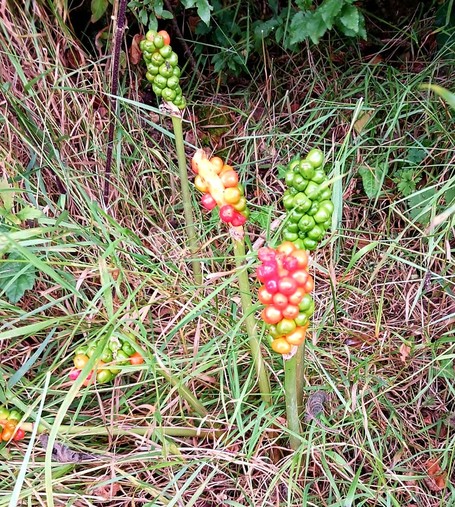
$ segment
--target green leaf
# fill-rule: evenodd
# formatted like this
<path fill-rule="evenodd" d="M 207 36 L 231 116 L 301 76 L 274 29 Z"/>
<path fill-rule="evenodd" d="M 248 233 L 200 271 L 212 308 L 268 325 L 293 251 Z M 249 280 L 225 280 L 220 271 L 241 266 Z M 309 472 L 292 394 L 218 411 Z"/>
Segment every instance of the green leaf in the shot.
<path fill-rule="evenodd" d="M 360 167 L 358 172 L 362 178 L 363 187 L 365 192 L 369 199 L 373 199 L 377 197 L 380 191 L 381 185 L 381 180 L 377 171 L 373 171 L 365 167 Z"/>
<path fill-rule="evenodd" d="M 20 300 L 26 291 L 33 288 L 36 278 L 36 271 L 34 266 L 25 261 L 25 259 L 19 254 L 11 253 L 6 262 L 0 263 L 0 290 L 4 292 L 9 301 L 14 304 Z"/>
<path fill-rule="evenodd" d="M 407 161 L 413 164 L 419 164 L 426 158 L 427 154 L 426 150 L 421 148 L 411 147 L 408 151 L 406 158 Z"/>
<path fill-rule="evenodd" d="M 424 225 L 428 224 L 431 216 L 431 208 L 434 200 L 435 194 L 434 189 L 425 189 L 424 191 L 412 194 L 408 199 L 409 210 L 409 214 L 413 220 L 418 222 Z"/>
<path fill-rule="evenodd" d="M 91 22 L 93 23 L 97 22 L 105 13 L 107 9 L 108 5 L 108 0 L 92 0 L 91 3 L 91 13 L 92 11 Z"/>
<path fill-rule="evenodd" d="M 427 89 L 432 91 L 438 95 L 444 100 L 445 100 L 450 107 L 454 109 L 455 109 L 455 94 L 442 87 L 438 85 L 432 84 L 423 84 L 418 87 L 423 90 Z"/>
<path fill-rule="evenodd" d="M 353 5 L 344 5 L 342 9 L 341 14 L 339 18 L 340 23 L 346 28 L 357 34 L 359 30 L 360 15 L 358 9 Z"/>
<path fill-rule="evenodd" d="M 319 11 L 314 11 L 310 12 L 299 12 L 293 17 L 290 28 L 291 36 L 291 44 L 298 43 L 310 38 L 314 44 L 318 44 L 321 37 L 325 34 L 327 27 Z"/>
<path fill-rule="evenodd" d="M 0 181 L 0 201 L 2 202 L 2 206 L 5 211 L 11 211 L 14 203 L 14 197 L 15 193 L 12 190 L 6 178 L 2 178 Z"/>
<path fill-rule="evenodd" d="M 342 9 L 343 5 L 343 2 L 339 0 L 325 0 L 317 10 L 319 14 L 320 14 L 328 29 L 332 28 L 336 18 Z"/>
<path fill-rule="evenodd" d="M 208 0 L 182 0 L 182 4 L 184 5 L 185 9 L 189 9 L 197 6 L 197 11 L 198 15 L 204 23 L 208 26 L 210 24 L 211 10 L 214 8 L 210 5 Z"/>
<path fill-rule="evenodd" d="M 21 221 L 37 219 L 42 217 L 43 213 L 39 210 L 30 206 L 25 206 L 27 207 L 22 208 L 16 215 L 20 220 Z"/>

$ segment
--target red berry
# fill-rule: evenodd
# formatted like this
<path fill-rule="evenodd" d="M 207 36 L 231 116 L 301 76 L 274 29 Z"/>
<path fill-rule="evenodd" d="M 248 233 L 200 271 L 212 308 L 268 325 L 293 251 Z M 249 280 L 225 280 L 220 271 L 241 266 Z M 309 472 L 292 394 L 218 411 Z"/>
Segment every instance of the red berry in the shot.
<path fill-rule="evenodd" d="M 279 292 L 286 296 L 289 296 L 293 294 L 297 288 L 298 283 L 297 282 L 294 278 L 287 276 L 283 277 L 278 280 L 278 288 Z"/>
<path fill-rule="evenodd" d="M 235 215 L 233 217 L 231 222 L 233 226 L 240 226 L 244 225 L 246 221 L 246 217 L 237 211 L 235 211 Z"/>
<path fill-rule="evenodd" d="M 278 267 L 277 262 L 271 261 L 258 266 L 256 273 L 259 280 L 264 283 L 270 280 L 278 278 Z"/>
<path fill-rule="evenodd" d="M 272 301 L 273 295 L 269 292 L 267 290 L 265 286 L 261 286 L 258 291 L 258 298 L 261 303 L 265 305 L 272 303 Z"/>
<path fill-rule="evenodd" d="M 273 295 L 273 305 L 280 310 L 282 310 L 286 308 L 289 304 L 288 299 L 285 295 L 280 292 L 278 292 Z"/>
<path fill-rule="evenodd" d="M 23 429 L 19 428 L 16 432 L 13 438 L 14 441 L 18 441 L 22 440 L 25 436 L 25 432 Z"/>
<path fill-rule="evenodd" d="M 75 381 L 77 379 L 81 372 L 81 370 L 75 368 L 71 370 L 69 374 L 69 379 L 73 381 Z"/>
<path fill-rule="evenodd" d="M 226 223 L 231 223 L 236 213 L 236 211 L 231 205 L 227 204 L 221 207 L 219 211 L 219 215 L 221 220 Z"/>
<path fill-rule="evenodd" d="M 299 263 L 298 259 L 291 255 L 287 255 L 282 261 L 283 267 L 290 272 L 292 272 L 298 269 L 299 267 Z"/>
<path fill-rule="evenodd" d="M 258 251 L 258 257 L 262 262 L 266 262 L 271 261 L 275 259 L 276 254 L 275 250 L 272 249 L 267 247 L 261 247 Z"/>
<path fill-rule="evenodd" d="M 276 279 L 271 279 L 266 281 L 265 286 L 268 292 L 272 294 L 275 294 L 278 290 L 278 280 Z"/>
<path fill-rule="evenodd" d="M 210 193 L 205 193 L 201 198 L 201 204 L 205 209 L 209 211 L 215 208 L 217 204 L 215 200 Z"/>

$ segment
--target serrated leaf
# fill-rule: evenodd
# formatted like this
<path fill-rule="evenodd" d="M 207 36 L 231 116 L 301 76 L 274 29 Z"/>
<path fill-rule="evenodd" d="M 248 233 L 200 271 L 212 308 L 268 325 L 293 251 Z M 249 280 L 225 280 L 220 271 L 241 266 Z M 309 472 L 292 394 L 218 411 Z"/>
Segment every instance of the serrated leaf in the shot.
<path fill-rule="evenodd" d="M 327 27 L 322 17 L 318 11 L 313 11 L 311 12 L 299 12 L 293 17 L 290 28 L 291 36 L 291 44 L 298 43 L 310 38 L 314 44 L 318 44 L 321 37 L 325 34 Z"/>
<path fill-rule="evenodd" d="M 334 23 L 337 16 L 341 11 L 343 6 L 343 2 L 339 0 L 325 0 L 320 6 L 317 10 L 326 25 L 327 29 L 332 29 Z"/>
<path fill-rule="evenodd" d="M 39 210 L 30 206 L 25 206 L 27 207 L 22 208 L 16 215 L 20 220 L 21 221 L 37 219 L 42 217 L 43 213 Z"/>
<path fill-rule="evenodd" d="M 444 100 L 445 100 L 450 107 L 454 109 L 455 109 L 455 94 L 442 87 L 438 85 L 432 84 L 423 84 L 418 87 L 421 89 L 427 89 L 432 91 L 438 95 Z"/>
<path fill-rule="evenodd" d="M 363 187 L 368 198 L 372 199 L 376 198 L 379 193 L 380 189 L 381 182 L 376 171 L 373 171 L 365 167 L 360 167 L 358 171 L 362 179 Z"/>
<path fill-rule="evenodd" d="M 91 18 L 91 22 L 94 23 L 98 21 L 105 13 L 107 9 L 108 5 L 108 0 L 92 0 L 91 3 L 91 11 L 92 15 Z"/>
<path fill-rule="evenodd" d="M 36 271 L 34 266 L 30 264 L 19 254 L 13 253 L 9 255 L 7 262 L 0 263 L 0 290 L 4 292 L 9 301 L 14 304 L 20 300 L 26 291 L 33 288 L 36 278 Z M 16 262 L 20 260 L 25 261 L 26 262 Z"/>
<path fill-rule="evenodd" d="M 357 34 L 359 30 L 359 25 L 360 17 L 359 10 L 353 5 L 344 5 L 341 11 L 341 14 L 339 18 L 340 23 L 349 30 L 350 30 Z"/>

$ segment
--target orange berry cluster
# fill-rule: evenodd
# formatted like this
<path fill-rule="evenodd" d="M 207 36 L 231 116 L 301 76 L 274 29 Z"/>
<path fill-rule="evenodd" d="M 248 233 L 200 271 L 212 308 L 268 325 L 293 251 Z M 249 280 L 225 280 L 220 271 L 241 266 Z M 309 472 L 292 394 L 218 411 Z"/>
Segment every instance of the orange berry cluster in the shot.
<path fill-rule="evenodd" d="M 308 271 L 308 253 L 302 249 L 298 249 L 291 241 L 286 241 L 275 249 L 265 247 L 258 250 L 258 257 L 261 262 L 256 271 L 257 277 L 263 285 L 259 288 L 258 297 L 260 302 L 265 305 L 261 315 L 265 323 L 269 325 L 268 332 L 270 336 L 272 349 L 276 352 L 282 354 L 290 354 L 293 347 L 303 344 L 311 315 L 314 311 L 314 303 L 310 294 L 314 287 L 313 279 Z"/>
<path fill-rule="evenodd" d="M 5 406 L 0 406 L 0 440 L 6 442 L 11 440 L 18 441 L 23 439 L 25 435 L 25 431 L 20 428 L 16 428 L 19 422 L 22 418 L 21 412 L 14 410 L 8 410 Z"/>
<path fill-rule="evenodd" d="M 197 189 L 203 193 L 201 200 L 202 207 L 209 211 L 218 206 L 220 219 L 224 222 L 236 226 L 242 226 L 246 221 L 249 215 L 243 188 L 239 181 L 238 175 L 232 166 L 225 164 L 220 157 L 213 157 L 209 160 L 204 150 L 198 149 L 192 159 L 192 169 L 196 175 L 194 182 Z"/>

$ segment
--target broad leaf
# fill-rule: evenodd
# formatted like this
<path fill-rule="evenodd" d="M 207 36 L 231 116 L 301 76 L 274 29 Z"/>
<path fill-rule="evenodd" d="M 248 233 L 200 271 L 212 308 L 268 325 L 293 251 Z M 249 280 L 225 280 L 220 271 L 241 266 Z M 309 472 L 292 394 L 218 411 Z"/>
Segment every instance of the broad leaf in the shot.
<path fill-rule="evenodd" d="M 435 194 L 434 189 L 425 189 L 424 191 L 417 193 L 412 194 L 408 199 L 409 210 L 409 214 L 413 220 L 418 222 L 424 225 L 428 224 L 431 216 L 431 208 L 434 200 Z"/>
<path fill-rule="evenodd" d="M 3 291 L 10 302 L 14 304 L 20 300 L 26 291 L 33 288 L 36 278 L 36 274 L 35 267 L 27 262 L 20 254 L 11 253 L 6 262 L 0 263 L 0 291 Z M 20 260 L 23 262 L 18 262 Z"/>
<path fill-rule="evenodd" d="M 343 6 L 343 2 L 339 0 L 325 0 L 318 9 L 318 12 L 321 16 L 325 24 L 328 29 L 332 29 L 334 23 L 337 16 L 340 12 Z"/>
<path fill-rule="evenodd" d="M 340 23 L 349 30 L 350 30 L 356 34 L 359 32 L 359 27 L 360 15 L 358 10 L 356 6 L 350 5 L 345 5 L 342 9 L 341 14 L 339 18 Z"/>
<path fill-rule="evenodd" d="M 211 12 L 213 8 L 207 0 L 182 0 L 182 3 L 186 9 L 197 7 L 197 11 L 198 15 L 204 23 L 208 26 L 210 22 Z"/>
<path fill-rule="evenodd" d="M 92 11 L 91 22 L 93 23 L 97 22 L 105 13 L 107 9 L 108 5 L 108 0 L 92 0 L 91 3 L 91 13 Z"/>
<path fill-rule="evenodd" d="M 293 17 L 290 28 L 291 34 L 291 44 L 298 43 L 310 38 L 314 44 L 318 44 L 321 37 L 325 34 L 327 27 L 319 11 L 315 11 L 311 12 L 299 12 Z"/>
<path fill-rule="evenodd" d="M 373 171 L 365 167 L 360 167 L 358 172 L 362 178 L 363 187 L 365 192 L 369 199 L 373 199 L 377 197 L 380 191 L 381 187 L 381 176 L 379 173 L 382 171 Z"/>

